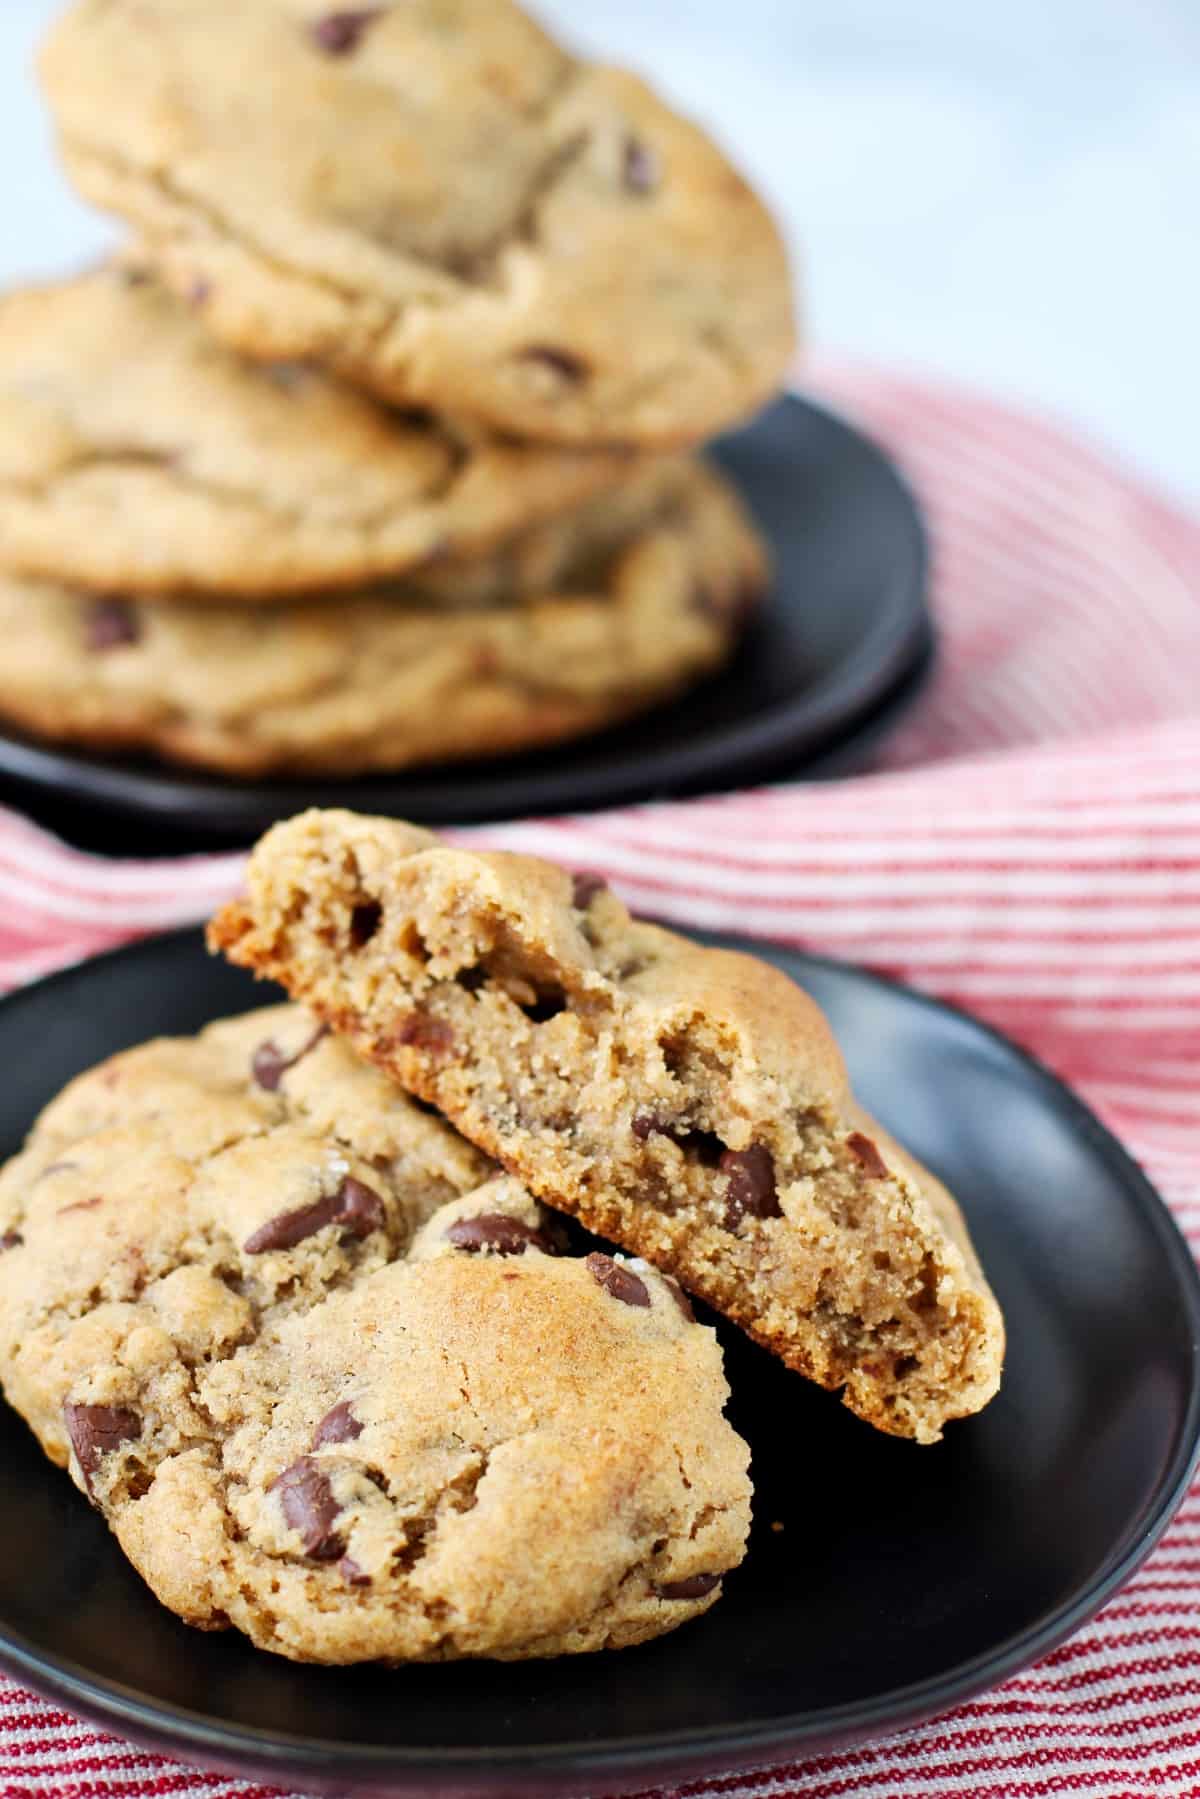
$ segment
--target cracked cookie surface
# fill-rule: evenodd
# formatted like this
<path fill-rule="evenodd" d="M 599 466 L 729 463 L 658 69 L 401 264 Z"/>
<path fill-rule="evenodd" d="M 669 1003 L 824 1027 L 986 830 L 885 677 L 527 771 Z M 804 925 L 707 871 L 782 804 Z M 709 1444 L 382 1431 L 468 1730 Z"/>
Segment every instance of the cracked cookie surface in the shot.
<path fill-rule="evenodd" d="M 250 362 L 210 339 L 191 310 L 138 271 L 103 268 L 81 278 L 0 297 L 0 562 L 5 568 L 92 587 L 150 594 L 234 595 L 259 601 L 390 577 L 430 561 L 481 553 L 535 521 L 561 513 L 640 470 L 647 459 L 605 452 L 548 450 L 454 429 L 431 415 L 397 413 L 314 368 Z"/>
<path fill-rule="evenodd" d="M 0 1369 L 7 1397 L 103 1514 L 131 1560 L 163 1603 L 200 1628 L 238 1627 L 263 1648 L 318 1662 L 535 1656 L 629 1644 L 671 1628 L 715 1602 L 721 1574 L 741 1560 L 748 1519 L 747 1451 L 720 1413 L 727 1394 L 714 1335 L 687 1319 L 671 1286 L 643 1265 L 561 1255 L 541 1207 L 453 1132 L 293 1007 L 277 1007 L 124 1053 L 78 1079 L 43 1113 L 23 1151 L 0 1173 Z"/>
<path fill-rule="evenodd" d="M 794 347 L 794 314 L 786 254 L 767 209 L 714 144 L 631 74 L 572 58 L 510 0 L 412 0 L 349 12 L 298 0 L 78 0 L 49 38 L 40 65 L 69 171 L 87 198 L 129 219 L 169 284 L 202 307 L 210 330 L 253 355 L 315 357 L 388 396 L 533 437 L 566 442 L 695 443 L 755 409 L 779 383 Z"/>
<path fill-rule="evenodd" d="M 0 717 L 47 739 L 105 749 L 152 751 L 166 759 L 247 777 L 271 772 L 354 773 L 502 753 L 567 739 L 620 721 L 671 697 L 726 661 L 767 578 L 766 554 L 731 490 L 702 464 L 686 460 L 659 465 L 616 497 L 601 496 L 573 519 L 545 526 L 455 579 L 444 570 L 432 590 L 409 582 L 388 592 L 266 609 L 89 596 L 56 585 L 0 575 Z M 497 603 L 516 589 L 535 595 L 525 603 Z"/>
<path fill-rule="evenodd" d="M 424 1098 L 543 1199 L 674 1276 L 803 1374 L 842 1393 L 847 1406 L 884 1431 L 933 1442 L 947 1421 L 980 1410 L 998 1389 L 1004 1348 L 1003 1322 L 951 1195 L 855 1104 L 839 1049 L 818 1006 L 782 973 L 752 957 L 704 947 L 632 917 L 605 885 L 531 858 L 454 848 L 412 825 L 316 810 L 272 829 L 251 855 L 247 897 L 224 908 L 210 928 L 210 942 L 239 963 L 280 982 L 368 1057 Z"/>

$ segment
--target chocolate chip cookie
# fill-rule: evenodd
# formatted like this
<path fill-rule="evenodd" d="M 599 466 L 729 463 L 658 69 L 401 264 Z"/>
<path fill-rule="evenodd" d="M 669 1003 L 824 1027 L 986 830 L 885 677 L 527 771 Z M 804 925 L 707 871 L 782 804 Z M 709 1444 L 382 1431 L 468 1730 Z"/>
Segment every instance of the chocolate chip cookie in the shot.
<path fill-rule="evenodd" d="M 273 829 L 250 858 L 248 895 L 217 915 L 210 941 L 237 962 L 278 980 L 363 1053 L 429 1102 L 545 1200 L 673 1275 L 878 1428 L 929 1443 L 949 1420 L 981 1409 L 1000 1383 L 1003 1323 L 951 1196 L 854 1103 L 838 1048 L 817 1005 L 775 969 L 750 957 L 702 947 L 634 918 L 605 886 L 533 859 L 447 847 L 429 833 L 394 821 L 314 810 Z"/>
<path fill-rule="evenodd" d="M 349 10 L 298 0 L 76 0 L 46 45 L 41 66 L 68 170 L 86 197 L 131 221 L 163 277 L 202 312 L 208 330 L 256 357 L 316 358 L 400 404 L 420 404 L 528 437 L 575 443 L 692 444 L 754 410 L 779 383 L 794 348 L 794 311 L 786 255 L 768 211 L 711 140 L 629 73 L 573 58 L 510 0 L 412 0 Z"/>
<path fill-rule="evenodd" d="M 24 1150 L 0 1175 L 0 1369 L 7 1397 L 97 1507 L 156 1596 L 193 1625 L 238 1628 L 264 1649 L 319 1662 L 539 1656 L 632 1643 L 672 1628 L 715 1602 L 722 1575 L 741 1559 L 748 1522 L 747 1450 L 721 1415 L 726 1389 L 714 1335 L 688 1318 L 677 1291 L 647 1267 L 598 1254 L 568 1257 L 531 1196 L 299 1010 L 283 1006 L 119 1055 L 76 1081 L 41 1116 Z"/>
<path fill-rule="evenodd" d="M 272 608 L 128 600 L 0 575 L 0 718 L 43 738 L 104 749 L 150 751 L 169 760 L 245 777 L 269 773 L 357 773 L 509 752 L 564 740 L 618 722 L 665 700 L 720 666 L 731 652 L 766 580 L 766 555 L 731 491 L 700 464 L 685 461 L 650 477 L 656 499 L 649 518 L 615 546 L 572 526 L 553 526 L 453 579 L 449 573 L 377 594 Z M 539 599 L 481 609 L 524 577 L 552 588 Z M 611 509 L 633 510 L 637 495 L 627 490 Z"/>
<path fill-rule="evenodd" d="M 379 405 L 323 372 L 301 366 L 252 363 L 213 342 L 190 310 L 142 273 L 109 268 L 52 286 L 11 293 L 0 300 L 0 567 L 104 590 L 269 599 L 388 578 L 428 562 L 481 553 L 532 523 L 568 510 L 642 467 L 646 459 L 608 452 L 545 450 L 453 428 L 429 414 L 403 414 Z"/>

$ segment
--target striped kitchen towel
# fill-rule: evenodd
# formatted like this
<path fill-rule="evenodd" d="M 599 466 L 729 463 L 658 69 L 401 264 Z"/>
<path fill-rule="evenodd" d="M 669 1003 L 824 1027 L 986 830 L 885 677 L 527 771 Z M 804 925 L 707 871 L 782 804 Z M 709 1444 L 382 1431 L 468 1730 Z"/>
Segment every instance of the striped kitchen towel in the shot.
<path fill-rule="evenodd" d="M 1200 1249 L 1200 525 L 1063 432 L 970 394 L 857 367 L 822 370 L 819 392 L 879 437 L 907 471 L 930 520 L 942 657 L 931 687 L 870 776 L 819 786 L 778 788 L 572 818 L 517 822 L 461 834 L 604 873 L 635 908 L 675 920 L 795 943 L 870 965 L 965 1006 L 1022 1042 L 1072 1083 L 1141 1160 Z M 682 1791 L 738 1799 L 1086 1795 L 1200 1795 L 1200 1486 L 1143 1569 L 1088 1627 L 1037 1666 L 936 1722 L 876 1744 L 763 1774 L 693 1783 Z M 0 984 L 10 985 L 147 931 L 202 917 L 238 885 L 240 856 L 200 856 L 156 864 L 112 863 L 67 849 L 15 814 L 0 814 Z M 246 1799 L 268 1790 L 181 1767 L 98 1733 L 9 1683 L 0 1683 L 0 1793 L 7 1799 L 93 1799 L 191 1793 Z"/>

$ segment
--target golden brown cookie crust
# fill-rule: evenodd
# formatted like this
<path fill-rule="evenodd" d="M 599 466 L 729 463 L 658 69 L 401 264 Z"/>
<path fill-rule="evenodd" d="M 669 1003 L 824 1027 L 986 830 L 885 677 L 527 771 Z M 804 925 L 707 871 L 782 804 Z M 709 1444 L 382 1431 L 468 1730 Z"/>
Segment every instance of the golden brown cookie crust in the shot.
<path fill-rule="evenodd" d="M 289 0 L 78 0 L 46 43 L 41 68 L 69 171 L 86 197 L 131 221 L 170 286 L 201 304 L 211 332 L 255 356 L 316 358 L 402 404 L 422 404 L 528 437 L 575 443 L 693 444 L 755 410 L 779 384 L 794 349 L 794 311 L 786 254 L 766 208 L 711 140 L 629 73 L 572 58 L 510 0 L 411 0 L 361 11 L 357 29 L 338 28 L 339 9 Z"/>
<path fill-rule="evenodd" d="M 378 1065 L 428 1100 L 541 1197 L 674 1276 L 880 1429 L 932 1442 L 948 1420 L 979 1410 L 998 1389 L 1004 1326 L 951 1196 L 854 1104 L 837 1044 L 816 1004 L 779 972 L 751 957 L 708 949 L 631 918 L 613 894 L 533 859 L 452 848 L 412 826 L 340 812 L 309 812 L 270 831 L 251 857 L 247 897 L 217 915 L 210 941 L 237 962 L 279 981 Z"/>
<path fill-rule="evenodd" d="M 136 269 L 105 268 L 76 279 L 0 297 L 0 567 L 106 591 L 270 600 L 393 577 L 427 563 L 484 552 L 531 524 L 573 509 L 608 486 L 636 477 L 645 459 L 610 452 L 554 451 L 456 429 L 430 415 L 401 415 L 315 368 L 250 362 L 212 340 L 196 313 Z"/>
<path fill-rule="evenodd" d="M 0 1173 L 0 1371 L 8 1398 L 101 1512 L 156 1596 L 197 1627 L 242 1629 L 258 1646 L 300 1660 L 332 1662 L 538 1656 L 620 1646 L 660 1634 L 716 1602 L 721 1574 L 741 1560 L 748 1521 L 747 1450 L 720 1414 L 727 1393 L 714 1334 L 687 1319 L 670 1287 L 647 1267 L 561 1254 L 540 1207 L 521 1188 L 295 1008 L 279 1007 L 129 1051 L 76 1080 L 41 1116 L 23 1152 Z"/>
<path fill-rule="evenodd" d="M 635 491 L 593 503 L 605 530 L 553 525 L 455 580 L 444 570 L 433 589 L 396 587 L 388 597 L 347 597 L 270 609 L 87 597 L 69 589 L 0 576 L 0 717 L 45 739 L 104 749 L 152 752 L 167 760 L 248 778 L 269 773 L 358 773 L 494 755 L 568 739 L 627 718 L 672 696 L 725 662 L 767 577 L 765 551 L 731 490 L 702 464 L 686 461 L 653 472 L 643 507 Z M 528 603 L 456 610 L 451 601 L 493 598 L 526 578 L 551 590 Z M 624 524 L 648 511 L 626 536 L 601 547 L 612 523 Z"/>

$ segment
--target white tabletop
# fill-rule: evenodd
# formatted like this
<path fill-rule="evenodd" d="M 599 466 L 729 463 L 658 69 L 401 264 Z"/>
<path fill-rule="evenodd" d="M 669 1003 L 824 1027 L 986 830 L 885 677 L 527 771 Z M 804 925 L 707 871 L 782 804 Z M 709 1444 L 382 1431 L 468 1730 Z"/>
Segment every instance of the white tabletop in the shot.
<path fill-rule="evenodd" d="M 541 8 L 578 41 L 643 67 L 679 102 L 711 124 L 772 198 L 804 263 L 810 333 L 818 346 L 964 378 L 1073 420 L 1188 498 L 1200 496 L 1200 2 L 1193 0 L 893 0 L 609 0 L 600 8 L 569 0 L 541 0 Z M 32 47 L 58 0 L 0 0 L 0 163 L 4 197 L 0 281 L 74 265 L 108 241 L 109 229 L 73 201 L 57 171 L 30 68 Z"/>

